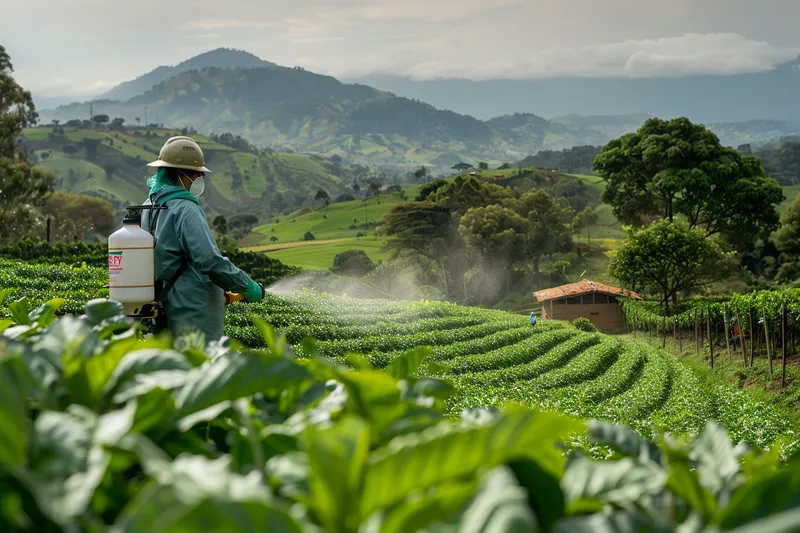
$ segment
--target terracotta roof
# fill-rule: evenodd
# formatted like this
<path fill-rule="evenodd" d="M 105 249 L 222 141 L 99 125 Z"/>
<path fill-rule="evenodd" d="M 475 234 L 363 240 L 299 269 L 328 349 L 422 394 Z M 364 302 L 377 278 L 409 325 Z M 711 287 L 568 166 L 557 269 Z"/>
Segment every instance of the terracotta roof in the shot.
<path fill-rule="evenodd" d="M 579 282 L 534 292 L 533 294 L 539 302 L 543 302 L 567 297 L 578 296 L 595 292 L 617 296 L 626 297 L 642 300 L 640 296 L 634 292 L 624 289 L 613 287 L 602 283 L 585 280 Z"/>

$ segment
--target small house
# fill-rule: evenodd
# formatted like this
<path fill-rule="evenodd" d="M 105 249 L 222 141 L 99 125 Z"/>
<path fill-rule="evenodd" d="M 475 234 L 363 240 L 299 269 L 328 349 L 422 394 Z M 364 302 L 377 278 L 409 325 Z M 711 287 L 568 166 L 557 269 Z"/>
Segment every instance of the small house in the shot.
<path fill-rule="evenodd" d="M 587 280 L 583 280 L 579 282 L 534 292 L 533 294 L 542 305 L 541 319 L 546 320 L 560 320 L 571 321 L 580 317 L 588 318 L 598 330 L 606 332 L 620 331 L 626 329 L 626 321 L 618 302 L 618 298 L 625 297 L 641 300 L 640 296 L 634 292 Z"/>

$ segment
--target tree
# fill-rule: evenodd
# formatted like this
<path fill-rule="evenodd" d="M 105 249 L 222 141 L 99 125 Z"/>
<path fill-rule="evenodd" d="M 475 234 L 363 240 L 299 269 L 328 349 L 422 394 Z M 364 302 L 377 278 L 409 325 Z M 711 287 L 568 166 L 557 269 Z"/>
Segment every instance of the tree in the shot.
<path fill-rule="evenodd" d="M 590 243 L 590 228 L 598 222 L 598 216 L 593 206 L 587 206 L 584 210 L 578 213 L 573 220 L 573 228 L 576 233 L 580 233 L 583 229 L 587 229 L 587 242 Z"/>
<path fill-rule="evenodd" d="M 368 184 L 368 188 L 369 192 L 372 196 L 377 196 L 380 190 L 380 185 L 377 181 L 373 180 L 370 180 Z"/>
<path fill-rule="evenodd" d="M 51 242 L 73 242 L 82 240 L 86 234 L 94 232 L 105 238 L 116 229 L 118 224 L 113 206 L 106 199 L 80 194 L 72 194 L 58 191 L 52 194 L 40 210 L 43 216 L 52 220 L 51 231 Z"/>
<path fill-rule="evenodd" d="M 436 265 L 444 294 L 449 297 L 454 297 L 456 289 L 453 281 L 466 270 L 463 254 L 463 246 L 451 213 L 446 207 L 427 201 L 395 204 L 383 217 L 383 229 L 389 239 L 386 245 L 387 249 L 393 252 L 393 259 L 405 255 L 414 258 L 423 258 Z"/>
<path fill-rule="evenodd" d="M 474 168 L 473 165 L 463 162 L 459 162 L 451 167 L 453 170 L 457 170 L 462 172 L 468 170 L 472 168 Z"/>
<path fill-rule="evenodd" d="M 278 240 L 279 240 L 277 236 L 273 235 L 270 239 L 270 242 L 278 242 Z"/>
<path fill-rule="evenodd" d="M 723 253 L 718 244 L 706 236 L 702 230 L 690 228 L 684 221 L 660 220 L 653 222 L 650 226 L 632 231 L 619 249 L 609 268 L 609 272 L 629 289 L 649 293 L 658 297 L 666 313 L 677 304 L 677 296 L 684 291 L 693 291 L 722 278 L 725 274 L 729 256 Z"/>
<path fill-rule="evenodd" d="M 304 241 L 311 241 L 315 240 L 315 236 L 309 231 L 306 231 L 304 235 Z"/>
<path fill-rule="evenodd" d="M 121 117 L 116 117 L 111 121 L 111 125 L 110 128 L 116 130 L 122 130 L 124 126 L 125 119 Z"/>
<path fill-rule="evenodd" d="M 359 277 L 363 276 L 374 270 L 376 266 L 368 256 L 364 250 L 356 249 L 352 249 L 340 253 L 335 256 L 333 261 L 332 272 L 341 275 Z"/>
<path fill-rule="evenodd" d="M 777 279 L 782 282 L 790 282 L 795 280 L 800 272 L 800 195 L 798 195 L 790 205 L 783 213 L 781 217 L 781 227 L 774 235 L 774 241 L 782 259 L 782 263 L 778 270 Z"/>
<path fill-rule="evenodd" d="M 137 124 L 137 127 L 139 127 L 141 122 L 141 118 L 139 117 L 135 117 L 135 120 Z"/>
<path fill-rule="evenodd" d="M 432 201 L 437 202 L 446 207 L 457 217 L 461 216 L 471 208 L 484 206 L 499 203 L 512 197 L 508 189 L 495 184 L 488 183 L 471 176 L 458 176 L 454 180 L 446 182 L 427 198 Z"/>
<path fill-rule="evenodd" d="M 430 174 L 429 168 L 422 166 L 414 172 L 413 175 L 416 181 L 420 182 L 427 181 Z"/>
<path fill-rule="evenodd" d="M 18 141 L 24 128 L 34 125 L 38 118 L 30 92 L 18 85 L 12 76 L 13 68 L 10 58 L 1 44 L 0 47 L 0 157 L 7 157 L 17 161 L 26 161 L 24 151 Z"/>
<path fill-rule="evenodd" d="M 315 196 L 315 201 L 322 201 L 326 207 L 329 205 L 330 201 L 330 197 L 328 193 L 324 190 L 322 189 L 318 189 Z"/>
<path fill-rule="evenodd" d="M 438 179 L 424 184 L 419 187 L 419 192 L 415 200 L 418 202 L 421 202 L 426 200 L 434 193 L 439 189 L 446 185 L 447 185 L 448 181 L 444 179 Z"/>
<path fill-rule="evenodd" d="M 544 191 L 540 189 L 534 189 L 524 194 L 518 199 L 505 200 L 504 205 L 512 209 L 526 219 L 524 253 L 524 261 L 531 260 L 534 274 L 538 275 L 540 271 L 540 262 L 543 257 L 550 257 L 555 254 L 570 251 L 573 245 L 571 224 L 574 218 L 574 212 L 563 198 L 555 199 Z"/>
<path fill-rule="evenodd" d="M 93 116 L 91 120 L 94 124 L 99 126 L 100 125 L 108 123 L 110 119 L 108 115 L 104 114 L 100 114 Z"/>
<path fill-rule="evenodd" d="M 212 226 L 220 235 L 225 235 L 228 230 L 227 225 L 227 221 L 225 217 L 220 215 L 213 219 Z"/>
<path fill-rule="evenodd" d="M 24 128 L 35 124 L 38 117 L 30 93 L 17 84 L 12 75 L 13 69 L 10 58 L 6 52 L 4 47 L 0 45 L 0 229 L 0 242 L 13 242 L 25 236 L 31 235 L 41 218 L 35 209 L 43 205 L 52 190 L 53 175 L 35 168 L 29 164 L 25 150 L 18 141 Z"/>
<path fill-rule="evenodd" d="M 488 163 L 484 162 L 479 162 L 479 164 L 478 166 L 480 170 L 488 170 Z"/>
<path fill-rule="evenodd" d="M 478 252 L 485 263 L 491 265 L 500 265 L 503 272 L 507 292 L 509 289 L 510 271 L 514 262 L 520 259 L 520 251 L 524 251 L 526 220 L 514 211 L 500 205 L 495 204 L 484 207 L 470 208 L 461 219 L 458 230 L 468 247 Z"/>
<path fill-rule="evenodd" d="M 750 242 L 759 234 L 767 234 L 778 226 L 777 206 L 783 199 L 782 189 L 774 180 L 766 178 L 757 158 L 743 155 L 731 148 L 723 147 L 716 136 L 702 125 L 694 125 L 686 117 L 671 120 L 649 119 L 636 133 L 630 133 L 608 143 L 594 161 L 593 169 L 608 183 L 602 194 L 603 201 L 612 205 L 615 216 L 625 224 L 640 226 L 658 218 L 673 220 L 676 214 L 685 215 L 690 227 L 702 228 L 706 235 L 721 234 L 735 243 Z"/>

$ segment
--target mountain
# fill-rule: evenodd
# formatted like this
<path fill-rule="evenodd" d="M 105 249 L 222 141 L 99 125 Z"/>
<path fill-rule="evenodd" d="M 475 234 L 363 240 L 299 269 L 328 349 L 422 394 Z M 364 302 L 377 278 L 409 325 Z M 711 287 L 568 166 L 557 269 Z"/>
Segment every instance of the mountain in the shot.
<path fill-rule="evenodd" d="M 227 70 L 215 67 L 185 72 L 161 82 L 148 91 L 123 102 L 105 101 L 93 108 L 109 116 L 125 118 L 129 123 L 141 116 L 145 107 L 158 116 L 158 122 L 174 127 L 193 127 L 204 133 L 234 132 L 262 146 L 339 156 L 351 162 L 413 167 L 423 164 L 446 169 L 459 161 L 499 163 L 516 160 L 542 149 L 557 149 L 603 141 L 593 130 L 562 124 L 555 124 L 530 114 L 496 118 L 486 122 L 359 84 L 345 84 L 332 77 L 316 74 L 303 69 L 276 67 Z M 42 114 L 43 121 L 81 119 L 87 116 L 87 104 L 70 104 Z"/>
<path fill-rule="evenodd" d="M 225 135 L 216 140 L 202 135 L 191 133 L 203 150 L 207 165 L 213 172 L 207 176 L 203 205 L 209 217 L 219 214 L 227 216 L 252 212 L 263 220 L 270 216 L 312 204 L 317 191 L 322 188 L 333 198 L 349 191 L 358 170 L 322 157 L 294 153 L 260 152 L 240 139 Z M 183 134 L 178 130 L 134 128 L 103 130 L 59 126 L 30 128 L 23 131 L 23 144 L 36 166 L 55 174 L 55 189 L 68 192 L 89 194 L 108 199 L 119 212 L 127 205 L 139 205 L 147 196 L 146 179 L 155 172 L 145 164 L 158 158 L 160 148 L 168 137 Z"/>
<path fill-rule="evenodd" d="M 227 69 L 272 67 L 276 64 L 261 59 L 254 55 L 245 51 L 226 48 L 219 48 L 191 58 L 174 66 L 160 66 L 153 70 L 132 80 L 120 84 L 99 97 L 103 99 L 124 101 L 148 91 L 154 86 L 174 76 L 193 70 L 199 70 L 211 67 Z"/>
<path fill-rule="evenodd" d="M 370 75 L 349 81 L 365 84 L 403 96 L 426 101 L 436 106 L 484 119 L 519 112 L 530 112 L 548 118 L 572 114 L 587 115 L 624 115 L 643 113 L 664 118 L 684 116 L 701 123 L 738 122 L 765 119 L 800 121 L 800 108 L 797 104 L 797 95 L 800 91 L 800 58 L 765 72 L 725 76 L 700 76 L 649 78 L 561 78 L 476 81 L 456 78 L 421 81 L 390 75 Z"/>

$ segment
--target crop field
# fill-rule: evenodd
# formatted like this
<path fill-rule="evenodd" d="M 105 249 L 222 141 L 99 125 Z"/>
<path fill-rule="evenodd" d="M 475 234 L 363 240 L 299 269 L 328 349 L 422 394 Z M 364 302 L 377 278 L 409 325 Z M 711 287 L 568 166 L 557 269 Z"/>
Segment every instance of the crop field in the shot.
<path fill-rule="evenodd" d="M 710 418 L 724 424 L 735 438 L 766 447 L 783 438 L 782 446 L 788 449 L 800 448 L 793 422 L 771 405 L 745 392 L 717 383 L 707 383 L 675 358 L 649 345 L 595 333 L 583 333 L 561 322 L 542 322 L 531 328 L 526 316 L 437 302 L 395 302 L 384 300 L 360 300 L 305 291 L 286 297 L 271 296 L 259 304 L 234 304 L 229 307 L 226 322 L 226 334 L 252 348 L 264 348 L 261 331 L 251 321 L 255 315 L 285 334 L 299 358 L 308 355 L 300 345 L 307 336 L 316 339 L 315 353 L 345 363 L 352 353 L 362 354 L 372 365 L 383 369 L 409 348 L 431 347 L 430 360 L 436 363 L 433 375 L 454 383 L 456 391 L 448 403 L 452 415 L 470 407 L 501 406 L 508 401 L 588 419 L 596 418 L 625 424 L 652 438 L 661 431 L 696 434 Z M 14 290 L 14 298 L 26 296 L 33 307 L 57 295 L 67 299 L 63 310 L 76 314 L 89 299 L 108 295 L 102 287 L 106 273 L 104 269 L 31 264 L 0 259 L 0 287 Z"/>
<path fill-rule="evenodd" d="M 713 533 L 796 532 L 800 463 L 788 455 L 798 450 L 797 428 L 779 410 L 737 389 L 702 379 L 660 350 L 596 333 L 581 332 L 566 323 L 541 322 L 533 328 L 524 316 L 445 303 L 360 300 L 306 291 L 228 307 L 226 332 L 236 341 L 205 346 L 199 338 L 145 338 L 120 315 L 121 305 L 103 299 L 106 269 L 44 262 L 56 257 L 44 256 L 41 263 L 0 259 L 0 527 L 5 531 L 166 533 L 197 531 L 263 531 L 336 533 L 436 531 L 525 532 L 651 531 Z M 672 435 L 690 433 L 689 439 L 660 438 L 661 430 Z"/>

